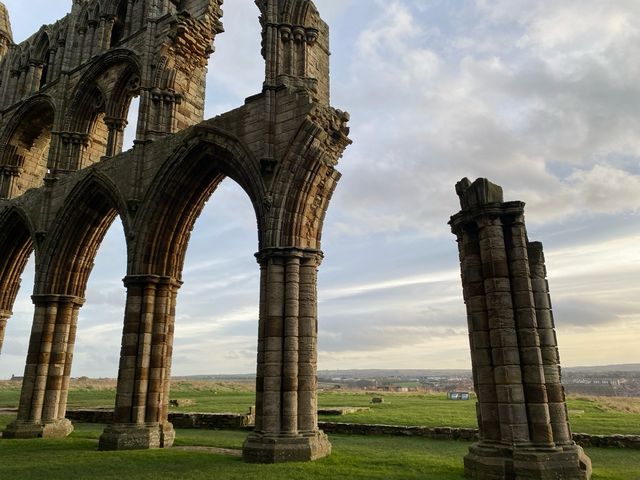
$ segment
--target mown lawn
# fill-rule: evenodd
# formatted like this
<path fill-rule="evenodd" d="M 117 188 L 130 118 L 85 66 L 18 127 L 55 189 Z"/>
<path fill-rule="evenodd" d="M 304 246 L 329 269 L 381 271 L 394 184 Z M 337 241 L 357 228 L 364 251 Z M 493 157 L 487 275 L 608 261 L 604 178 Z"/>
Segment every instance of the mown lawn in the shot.
<path fill-rule="evenodd" d="M 320 421 L 406 425 L 465 427 L 476 427 L 475 401 L 448 401 L 445 394 L 393 393 L 339 392 L 320 392 L 319 397 L 319 407 L 347 406 L 352 407 L 370 407 L 368 411 L 339 416 L 321 415 Z M 596 434 L 640 434 L 640 399 L 618 399 L 613 404 L 605 398 L 592 397 L 586 398 L 570 398 L 567 403 L 573 432 Z M 223 412 L 245 413 L 256 400 L 251 383 L 217 382 L 189 382 L 181 381 L 173 383 L 171 399 L 191 400 L 191 404 L 176 408 L 172 407 L 171 411 Z M 115 388 L 96 388 L 87 386 L 71 388 L 69 395 L 68 408 L 112 407 L 115 402 Z M 6 383 L 0 389 L 0 407 L 17 407 L 19 398 L 19 389 Z M 384 403 L 372 405 L 371 400 L 375 396 L 383 397 Z"/>
<path fill-rule="evenodd" d="M 45 478 L 49 480 L 85 479 L 98 480 L 120 480 L 124 478 L 163 480 L 195 480 L 215 478 L 251 480 L 282 480 L 295 478 L 303 480 L 364 479 L 394 479 L 462 480 L 462 459 L 469 445 L 464 442 L 428 440 L 418 438 L 332 435 L 333 454 L 329 457 L 315 462 L 272 465 L 249 465 L 242 463 L 240 459 L 215 453 L 182 451 L 173 449 L 156 451 L 100 452 L 96 450 L 98 437 L 103 427 L 99 425 L 77 424 L 76 430 L 68 439 L 0 440 L 0 479 L 23 480 Z M 640 480 L 640 452 L 636 450 L 608 449 L 589 449 L 587 453 L 594 462 L 594 480 Z M 235 431 L 178 430 L 176 445 L 205 446 L 228 448 L 240 448 L 247 433 Z M 0 415 L 0 429 L 13 417 Z"/>

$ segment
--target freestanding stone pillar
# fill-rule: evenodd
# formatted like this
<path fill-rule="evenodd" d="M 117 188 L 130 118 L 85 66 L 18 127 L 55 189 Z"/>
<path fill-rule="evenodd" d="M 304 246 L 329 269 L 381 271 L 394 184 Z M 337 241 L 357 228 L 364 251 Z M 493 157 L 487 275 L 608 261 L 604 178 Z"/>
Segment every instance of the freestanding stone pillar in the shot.
<path fill-rule="evenodd" d="M 100 450 L 112 450 L 162 448 L 171 447 L 175 436 L 172 424 L 168 420 L 168 404 L 176 299 L 181 282 L 169 277 L 150 275 L 130 275 L 124 279 L 127 295 L 115 409 L 113 423 L 107 426 L 100 439 L 99 446 Z"/>
<path fill-rule="evenodd" d="M 85 299 L 68 295 L 33 295 L 35 312 L 23 382 L 17 420 L 9 425 L 3 434 L 4 438 L 64 437 L 73 431 L 73 425 L 65 418 L 67 401 L 67 397 L 79 310 Z"/>
<path fill-rule="evenodd" d="M 483 178 L 472 183 L 465 178 L 455 186 L 463 209 L 449 220 L 453 232 L 457 237 L 461 264 L 463 291 L 467 312 L 474 384 L 478 400 L 477 411 L 480 441 L 471 446 L 465 461 L 465 475 L 480 480 L 552 479 L 587 480 L 591 477 L 591 461 L 572 440 L 566 410 L 564 391 L 560 379 L 560 366 L 541 243 L 528 242 L 524 219 L 524 202 L 503 202 L 502 189 Z"/>
<path fill-rule="evenodd" d="M 328 455 L 331 451 L 331 446 L 326 435 L 318 429 L 317 418 L 316 376 L 317 362 L 317 268 L 323 256 L 319 251 L 293 248 L 277 249 L 262 250 L 257 256 L 260 265 L 261 284 L 256 391 L 256 423 L 254 432 L 247 438 L 243 447 L 243 458 L 246 462 L 261 463 L 314 460 Z"/>

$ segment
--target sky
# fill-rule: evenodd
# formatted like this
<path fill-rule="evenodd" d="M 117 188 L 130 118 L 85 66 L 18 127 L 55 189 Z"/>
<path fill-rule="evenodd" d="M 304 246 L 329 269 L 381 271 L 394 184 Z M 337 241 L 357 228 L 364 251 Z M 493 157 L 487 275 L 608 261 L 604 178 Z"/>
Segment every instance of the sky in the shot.
<path fill-rule="evenodd" d="M 529 238 L 544 243 L 562 364 L 566 366 L 640 363 L 640 77 L 640 1 L 624 0 L 316 0 L 317 7 L 332 29 L 332 106 L 351 112 L 351 145 L 338 166 L 343 175 L 330 206 L 323 231 L 324 261 L 319 270 L 319 368 L 470 368 L 465 309 L 462 298 L 456 241 L 446 222 L 460 209 L 453 185 L 463 177 L 485 177 L 503 187 L 506 200 L 524 200 Z M 248 197 L 232 181 L 225 181 L 208 203 L 193 232 L 178 300 L 173 375 L 255 373 L 259 271 L 253 255 L 257 248 L 255 219 Z M 116 377 L 125 298 L 122 282 L 126 265 L 123 231 L 118 219 L 112 226 L 98 254 L 79 321 L 72 376 Z M 264 77 L 257 9 L 251 0 L 226 0 L 224 7 L 225 33 L 219 36 L 209 67 L 206 118 L 242 105 L 244 98 L 259 92 Z M 33 312 L 30 296 L 34 272 L 30 263 L 9 324 L 0 361 L 0 378 L 22 374 Z M 70 9 L 71 0 L 29 0 L 28 13 L 23 0 L 3 0 L 10 12 L 15 41 L 22 41 L 44 24 L 54 22 Z"/>

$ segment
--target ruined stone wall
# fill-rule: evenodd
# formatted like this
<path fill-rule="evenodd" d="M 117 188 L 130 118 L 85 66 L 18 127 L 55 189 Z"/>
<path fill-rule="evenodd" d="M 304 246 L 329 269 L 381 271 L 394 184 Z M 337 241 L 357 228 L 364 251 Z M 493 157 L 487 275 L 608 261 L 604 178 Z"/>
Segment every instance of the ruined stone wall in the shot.
<path fill-rule="evenodd" d="M 255 212 L 259 237 L 260 309 L 258 324 L 256 427 L 243 448 L 246 462 L 268 462 L 315 459 L 330 453 L 330 443 L 317 426 L 317 270 L 323 257 L 320 244 L 324 216 L 340 175 L 335 167 L 348 143 L 348 114 L 329 107 L 328 28 L 310 0 L 259 0 L 265 63 L 264 88 L 235 110 L 203 122 L 205 68 L 215 35 L 220 32 L 221 0 L 111 0 L 97 1 L 75 0 L 70 14 L 19 45 L 11 45 L 0 65 L 5 97 L 0 113 L 0 171 L 0 219 L 0 341 L 15 298 L 22 270 L 33 249 L 36 257 L 35 310 L 18 417 L 5 431 L 4 438 L 65 436 L 74 428 L 66 416 L 66 403 L 78 317 L 97 250 L 114 218 L 119 215 L 124 227 L 128 256 L 124 281 L 127 292 L 114 418 L 100 439 L 101 449 L 156 448 L 171 446 L 175 433 L 167 417 L 176 303 L 191 230 L 206 201 L 224 178 L 231 178 L 247 193 Z M 121 154 L 122 137 L 130 101 L 135 96 L 141 97 L 134 148 Z"/>
<path fill-rule="evenodd" d="M 104 156 L 112 156 L 121 152 L 129 105 L 133 97 L 140 97 L 140 110 L 137 126 L 136 140 L 143 142 L 174 133 L 203 120 L 206 67 L 215 35 L 222 30 L 220 2 L 216 0 L 194 0 L 187 2 L 152 2 L 148 0 L 74 0 L 71 13 L 55 23 L 41 27 L 38 32 L 19 44 L 10 43 L 4 56 L 0 48 L 0 198 L 15 198 L 30 188 L 41 186 L 46 178 L 54 181 L 62 175 L 94 164 Z"/>

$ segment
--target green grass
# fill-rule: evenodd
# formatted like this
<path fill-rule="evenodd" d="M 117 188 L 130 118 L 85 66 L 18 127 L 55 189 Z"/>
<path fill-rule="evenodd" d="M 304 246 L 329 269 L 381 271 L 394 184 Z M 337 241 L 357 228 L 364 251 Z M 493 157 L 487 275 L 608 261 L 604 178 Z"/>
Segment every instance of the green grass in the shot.
<path fill-rule="evenodd" d="M 319 397 L 319 407 L 370 407 L 368 411 L 339 416 L 321 415 L 320 421 L 406 425 L 465 427 L 476 427 L 475 401 L 449 401 L 444 394 L 341 392 L 320 392 Z M 573 432 L 596 434 L 640 434 L 640 401 L 636 399 L 615 399 L 617 404 L 630 406 L 628 411 L 611 405 L 605 398 L 571 398 L 567 401 Z M 171 399 L 190 399 L 193 404 L 171 409 L 171 411 L 224 412 L 245 413 L 255 402 L 255 395 L 250 384 L 240 384 L 228 382 L 180 382 L 174 383 Z M 115 389 L 94 388 L 89 385 L 70 389 L 68 408 L 112 407 L 115 402 Z M 19 388 L 5 384 L 0 386 L 0 407 L 17 407 L 19 399 Z M 371 404 L 372 396 L 380 396 L 385 399 L 383 404 Z"/>
<path fill-rule="evenodd" d="M 175 479 L 194 480 L 215 478 L 251 480 L 281 480 L 294 478 L 302 480 L 351 479 L 394 479 L 460 480 L 462 476 L 462 459 L 469 445 L 463 442 L 426 440 L 418 438 L 332 435 L 333 454 L 329 457 L 315 462 L 272 465 L 246 465 L 236 458 L 213 453 L 172 450 L 107 452 L 97 452 L 97 439 L 103 428 L 98 425 L 77 424 L 75 432 L 67 439 L 0 440 L 0 478 L 20 480 L 43 478 L 50 480 L 66 479 L 117 480 L 124 478 L 163 480 Z M 594 462 L 594 480 L 640 480 L 640 451 L 613 449 L 589 449 L 587 452 Z M 178 430 L 176 445 L 208 446 L 226 448 L 240 448 L 247 433 L 235 431 Z M 3 414 L 0 418 L 0 426 L 4 426 L 12 417 Z"/>

